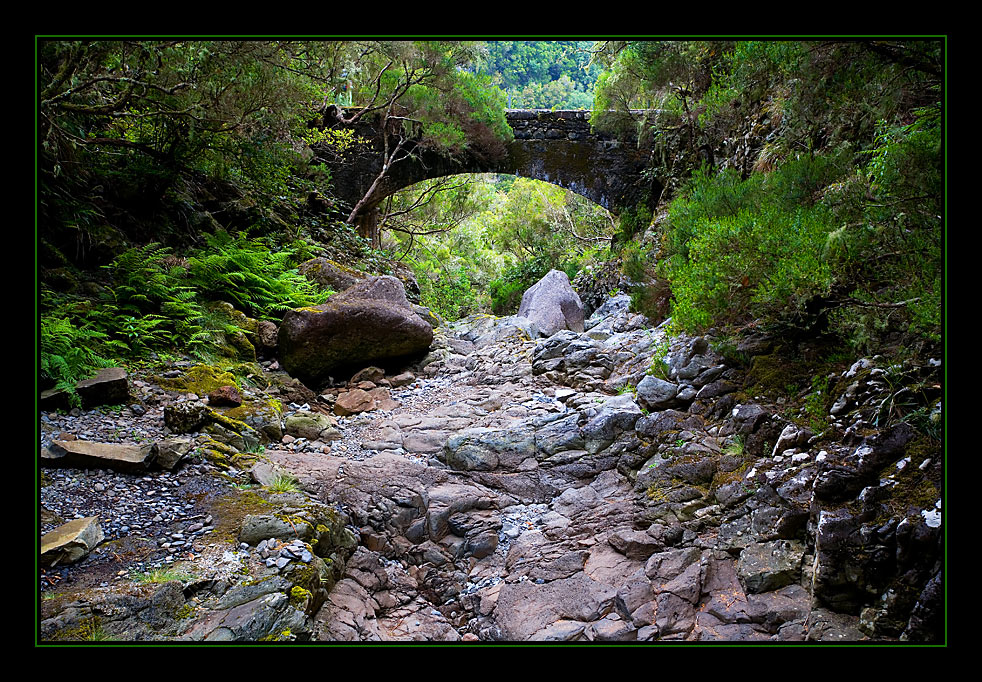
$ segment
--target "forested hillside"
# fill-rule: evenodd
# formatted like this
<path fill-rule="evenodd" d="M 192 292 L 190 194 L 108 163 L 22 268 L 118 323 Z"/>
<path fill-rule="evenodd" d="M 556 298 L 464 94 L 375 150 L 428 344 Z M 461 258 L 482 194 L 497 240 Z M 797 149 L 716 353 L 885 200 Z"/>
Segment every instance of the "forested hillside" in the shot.
<path fill-rule="evenodd" d="M 592 109 L 594 84 L 601 71 L 600 64 L 593 59 L 593 41 L 487 41 L 487 59 L 478 67 L 481 72 L 491 75 L 495 83 L 505 91 L 511 108 L 579 109 Z"/>
<path fill-rule="evenodd" d="M 41 440 L 42 545 L 70 523 L 102 516 L 106 541 L 75 538 L 40 566 L 44 642 L 114 637 L 141 640 L 822 641 L 946 642 L 942 499 L 945 485 L 947 48 L 945 37 L 766 40 L 252 40 L 36 38 L 36 348 Z M 505 109 L 552 110 L 595 134 L 603 147 L 637 155 L 642 200 L 605 208 L 556 184 L 494 172 L 439 175 L 443 168 L 495 168 L 517 148 Z M 538 130 L 521 153 L 560 156 L 551 143 L 578 144 L 583 135 Z M 431 172 L 423 182 L 392 184 L 410 163 Z M 167 485 L 185 495 L 171 509 Z"/>

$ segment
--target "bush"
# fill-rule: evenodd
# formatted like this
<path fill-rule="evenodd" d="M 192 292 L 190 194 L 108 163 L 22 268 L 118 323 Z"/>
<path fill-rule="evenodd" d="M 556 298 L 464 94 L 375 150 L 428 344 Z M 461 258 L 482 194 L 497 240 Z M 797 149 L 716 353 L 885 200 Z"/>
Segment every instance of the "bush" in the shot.
<path fill-rule="evenodd" d="M 695 173 L 686 192 L 671 203 L 660 271 L 669 281 L 674 298 L 673 317 L 679 328 L 695 332 L 715 324 L 758 319 L 765 324 L 809 332 L 821 331 L 825 325 L 857 346 L 869 346 L 888 332 L 912 332 L 929 341 L 939 340 L 942 320 L 941 294 L 942 248 L 941 214 L 942 180 L 940 126 L 937 117 L 924 112 L 913 125 L 891 127 L 884 125 L 864 167 L 847 148 L 825 156 L 804 156 L 783 163 L 768 174 L 756 174 L 743 181 L 732 169 L 713 175 L 706 171 Z"/>
<path fill-rule="evenodd" d="M 553 267 L 550 259 L 541 256 L 533 260 L 518 264 L 506 270 L 500 278 L 492 281 L 489 285 L 489 291 L 492 311 L 497 315 L 503 315 L 514 314 L 518 310 L 524 292 L 548 273 Z"/>
<path fill-rule="evenodd" d="M 436 279 L 431 279 L 429 275 L 424 273 L 417 279 L 420 285 L 421 299 L 424 305 L 436 311 L 440 316 L 449 321 L 453 321 L 477 311 L 479 307 L 478 294 L 473 287 L 468 271 L 463 267 L 458 269 L 440 273 Z"/>
<path fill-rule="evenodd" d="M 208 238 L 208 244 L 185 259 L 173 256 L 168 249 L 156 243 L 128 250 L 107 267 L 113 283 L 99 301 L 56 300 L 50 294 L 42 297 L 40 372 L 44 383 L 66 388 L 91 375 L 95 369 L 148 356 L 151 352 L 176 350 L 201 357 L 208 354 L 228 325 L 207 312 L 205 303 L 223 300 L 256 317 L 276 319 L 283 310 L 323 302 L 331 292 L 320 292 L 296 271 L 297 260 L 306 255 L 306 245 L 295 243 L 278 251 L 263 241 L 220 233 Z"/>
<path fill-rule="evenodd" d="M 721 322 L 733 322 L 750 317 L 808 327 L 806 308 L 812 300 L 829 295 L 835 279 L 832 263 L 825 258 L 828 236 L 837 226 L 836 216 L 820 202 L 823 189 L 843 175 L 848 166 L 843 156 L 805 157 L 786 163 L 768 175 L 759 174 L 742 181 L 733 169 L 712 176 L 704 170 L 694 175 L 688 191 L 670 206 L 665 261 L 662 270 L 670 282 L 674 298 L 673 318 L 679 328 L 694 331 Z"/>
<path fill-rule="evenodd" d="M 643 234 L 651 223 L 653 212 L 644 204 L 639 204 L 622 210 L 618 218 L 618 228 L 613 238 L 613 242 L 615 246 L 619 244 L 627 244 L 637 236 Z"/>

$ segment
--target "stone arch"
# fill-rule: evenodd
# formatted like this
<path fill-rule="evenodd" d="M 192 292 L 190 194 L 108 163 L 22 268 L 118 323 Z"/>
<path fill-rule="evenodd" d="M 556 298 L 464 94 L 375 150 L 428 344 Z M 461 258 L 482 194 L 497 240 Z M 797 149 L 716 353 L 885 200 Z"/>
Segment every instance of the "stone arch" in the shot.
<path fill-rule="evenodd" d="M 612 136 L 594 131 L 590 126 L 590 111 L 507 110 L 505 115 L 514 132 L 514 137 L 500 158 L 490 159 L 473 153 L 450 159 L 432 150 L 415 149 L 413 158 L 393 165 L 374 193 L 373 200 L 360 215 L 358 229 L 363 235 L 374 234 L 378 204 L 389 195 L 423 180 L 466 173 L 497 173 L 542 180 L 584 196 L 616 214 L 623 208 L 643 202 L 653 207 L 663 189 L 659 182 L 646 177 L 643 172 L 648 165 L 650 150 Z M 316 159 L 332 169 L 332 186 L 339 198 L 353 206 L 364 197 L 379 175 L 382 153 L 378 123 L 362 118 L 355 126 L 355 132 L 370 143 L 358 147 L 345 158 L 333 158 L 325 148 L 315 148 Z"/>

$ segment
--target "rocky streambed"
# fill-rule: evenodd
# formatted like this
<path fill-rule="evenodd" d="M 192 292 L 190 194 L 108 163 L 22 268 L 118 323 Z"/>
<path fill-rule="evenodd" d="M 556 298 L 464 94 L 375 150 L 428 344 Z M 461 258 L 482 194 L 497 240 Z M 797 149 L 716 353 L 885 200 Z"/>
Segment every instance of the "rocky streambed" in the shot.
<path fill-rule="evenodd" d="M 819 429 L 809 425 L 808 414 L 757 391 L 774 344 L 754 336 L 729 353 L 711 337 L 671 339 L 629 310 L 627 295 L 606 300 L 579 332 L 564 330 L 540 339 L 525 318 L 475 316 L 438 329 L 428 355 L 407 376 L 381 373 L 320 396 L 280 379 L 243 397 L 253 411 L 204 405 L 199 396 L 131 380 L 135 409 L 42 414 L 42 448 L 75 440 L 167 443 L 138 472 L 59 463 L 42 474 L 43 533 L 72 518 L 98 517 L 106 539 L 77 563 L 42 567 L 40 639 L 56 641 L 99 638 L 178 641 L 559 641 L 592 642 L 738 641 L 747 642 L 940 641 L 944 619 L 941 506 L 943 473 L 940 443 L 924 432 L 933 423 L 930 404 L 921 423 L 883 417 L 902 386 L 934 386 L 939 367 L 881 367 L 877 358 L 860 359 L 825 380 Z M 339 416 L 356 389 L 368 409 Z M 264 376 L 277 378 L 276 364 L 266 363 Z"/>

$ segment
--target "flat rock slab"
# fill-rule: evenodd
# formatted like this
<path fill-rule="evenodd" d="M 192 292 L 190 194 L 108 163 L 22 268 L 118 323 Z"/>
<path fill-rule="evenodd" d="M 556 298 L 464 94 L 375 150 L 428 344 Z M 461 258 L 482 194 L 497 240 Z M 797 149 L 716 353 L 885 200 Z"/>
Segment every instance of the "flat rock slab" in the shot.
<path fill-rule="evenodd" d="M 41 539 L 41 561 L 43 565 L 53 566 L 59 564 L 73 563 L 87 556 L 104 538 L 104 534 L 99 523 L 98 517 L 93 516 L 74 520 L 65 524 L 46 534 Z"/>
<path fill-rule="evenodd" d="M 509 641 L 520 641 L 555 635 L 557 623 L 572 621 L 583 623 L 598 620 L 603 610 L 612 604 L 616 596 L 616 590 L 596 582 L 581 572 L 568 578 L 539 584 L 530 581 L 507 584 L 502 587 L 497 600 L 494 617 L 505 639 Z"/>
<path fill-rule="evenodd" d="M 83 408 L 87 409 L 101 405 L 126 403 L 129 398 L 129 392 L 126 371 L 122 368 L 114 367 L 100 370 L 94 377 L 78 382 L 75 387 Z M 41 410 L 68 409 L 71 407 L 69 395 L 67 391 L 52 389 L 41 393 L 39 404 Z"/>
<path fill-rule="evenodd" d="M 130 472 L 143 471 L 148 469 L 153 459 L 152 455 L 153 447 L 149 445 L 135 445 L 75 440 L 77 441 L 53 441 L 51 447 L 41 450 L 41 465 L 83 468 L 108 468 L 119 471 Z"/>

